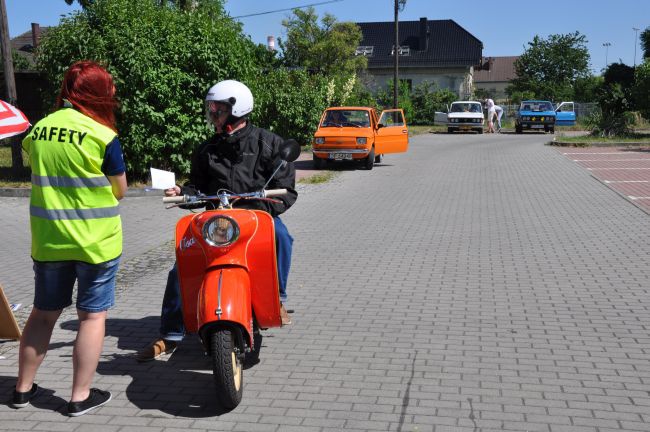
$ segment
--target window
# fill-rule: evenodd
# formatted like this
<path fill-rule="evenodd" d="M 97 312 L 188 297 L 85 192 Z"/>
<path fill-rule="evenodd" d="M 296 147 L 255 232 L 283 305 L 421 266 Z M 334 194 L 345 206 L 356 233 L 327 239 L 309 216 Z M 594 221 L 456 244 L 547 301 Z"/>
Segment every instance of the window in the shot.
<path fill-rule="evenodd" d="M 360 55 L 369 57 L 373 56 L 374 46 L 358 46 L 355 51 L 355 55 Z"/>
<path fill-rule="evenodd" d="M 410 56 L 410 47 L 406 45 L 402 46 L 399 46 L 398 53 L 399 56 Z M 395 51 L 395 47 L 394 44 L 391 51 L 391 55 L 394 55 Z"/>
<path fill-rule="evenodd" d="M 384 125 L 386 127 L 393 127 L 404 126 L 404 120 L 400 111 L 391 110 L 389 111 L 384 111 L 379 121 L 379 123 Z"/>

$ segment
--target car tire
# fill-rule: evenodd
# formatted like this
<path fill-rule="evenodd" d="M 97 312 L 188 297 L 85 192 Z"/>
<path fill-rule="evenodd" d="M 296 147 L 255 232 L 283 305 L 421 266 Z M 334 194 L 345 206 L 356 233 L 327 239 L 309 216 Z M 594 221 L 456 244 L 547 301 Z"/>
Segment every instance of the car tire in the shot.
<path fill-rule="evenodd" d="M 376 163 L 382 163 L 383 161 L 384 155 L 382 154 L 378 154 L 380 155 L 376 155 L 374 161 Z"/>
<path fill-rule="evenodd" d="M 454 130 L 453 128 L 449 128 L 448 127 L 447 132 L 451 134 L 452 132 L 453 134 Z"/>
<path fill-rule="evenodd" d="M 315 155 L 313 155 L 313 168 L 317 170 L 323 169 L 324 167 L 324 160 L 320 158 L 319 158 Z"/>
<path fill-rule="evenodd" d="M 517 126 L 516 125 L 515 130 L 517 134 L 521 134 L 523 131 L 521 126 Z"/>
<path fill-rule="evenodd" d="M 478 129 L 476 129 L 477 133 L 479 134 L 483 134 L 484 132 L 482 128 Z"/>
<path fill-rule="evenodd" d="M 550 130 L 550 131 L 553 135 L 555 132 L 555 127 L 551 127 Z"/>
<path fill-rule="evenodd" d="M 362 164 L 364 169 L 368 170 L 372 170 L 374 166 L 375 160 L 375 153 L 374 146 L 366 158 L 362 159 Z"/>

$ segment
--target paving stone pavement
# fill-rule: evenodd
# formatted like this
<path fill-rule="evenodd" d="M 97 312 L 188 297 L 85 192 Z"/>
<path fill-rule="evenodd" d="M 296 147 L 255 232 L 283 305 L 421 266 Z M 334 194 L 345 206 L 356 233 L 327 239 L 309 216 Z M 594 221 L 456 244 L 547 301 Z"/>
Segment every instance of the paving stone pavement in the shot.
<path fill-rule="evenodd" d="M 1 430 L 122 431 L 228 430 L 241 431 L 566 431 L 589 432 L 650 430 L 650 339 L 648 335 L 650 272 L 650 217 L 544 143 L 545 135 L 428 135 L 412 138 L 409 153 L 389 156 L 371 172 L 342 168 L 328 184 L 300 185 L 300 199 L 284 218 L 296 241 L 289 285 L 289 307 L 295 309 L 293 326 L 266 332 L 260 362 L 245 371 L 244 401 L 234 411 L 226 412 L 216 403 L 209 364 L 194 337 L 188 337 L 168 360 L 137 364 L 130 355 L 155 336 L 164 280 L 172 259 L 171 228 L 180 211 L 164 211 L 155 198 L 127 198 L 124 203 L 125 249 L 116 306 L 109 315 L 105 348 L 94 384 L 112 391 L 115 399 L 92 414 L 72 419 L 61 414 L 69 395 L 72 345 L 75 333 L 74 309 L 64 312 L 37 380 L 48 391 L 27 408 L 17 411 L 6 406 L 17 371 L 17 343 L 0 343 L 0 423 Z M 8 228 L 2 235 L 0 283 L 30 308 L 31 278 L 26 240 L 26 199 L 0 198 L 0 215 Z"/>

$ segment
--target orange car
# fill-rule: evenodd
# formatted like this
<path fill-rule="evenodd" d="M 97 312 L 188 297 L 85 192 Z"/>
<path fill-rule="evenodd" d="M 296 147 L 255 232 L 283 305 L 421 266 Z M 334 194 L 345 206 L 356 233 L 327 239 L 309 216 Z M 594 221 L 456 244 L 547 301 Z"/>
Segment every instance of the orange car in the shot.
<path fill-rule="evenodd" d="M 384 154 L 406 152 L 408 148 L 408 130 L 403 111 L 399 109 L 384 110 L 378 118 L 376 110 L 368 107 L 333 107 L 325 110 L 321 118 L 319 126 L 314 136 L 313 145 L 313 160 L 315 169 L 321 169 L 326 162 L 344 160 L 359 161 L 365 169 L 371 170 L 376 162 L 381 162 Z"/>

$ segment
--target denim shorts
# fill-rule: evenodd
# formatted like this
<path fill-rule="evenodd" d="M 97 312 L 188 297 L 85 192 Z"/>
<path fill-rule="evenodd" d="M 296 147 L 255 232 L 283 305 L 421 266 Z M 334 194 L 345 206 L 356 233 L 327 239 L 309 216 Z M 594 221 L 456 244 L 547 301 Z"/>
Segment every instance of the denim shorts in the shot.
<path fill-rule="evenodd" d="M 78 285 L 76 306 L 78 310 L 92 313 L 106 311 L 114 305 L 115 299 L 115 281 L 119 265 L 120 257 L 109 261 L 98 264 L 91 264 L 79 261 L 62 261 L 48 262 L 34 261 L 33 267 L 35 275 L 35 289 L 34 306 L 40 310 L 53 311 L 64 309 L 72 304 L 73 288 L 76 280 Z"/>

